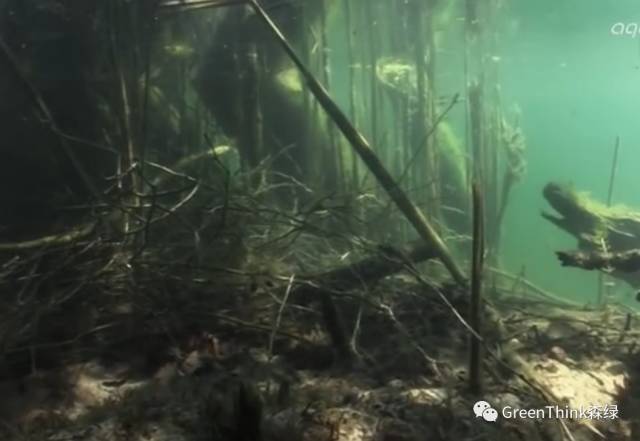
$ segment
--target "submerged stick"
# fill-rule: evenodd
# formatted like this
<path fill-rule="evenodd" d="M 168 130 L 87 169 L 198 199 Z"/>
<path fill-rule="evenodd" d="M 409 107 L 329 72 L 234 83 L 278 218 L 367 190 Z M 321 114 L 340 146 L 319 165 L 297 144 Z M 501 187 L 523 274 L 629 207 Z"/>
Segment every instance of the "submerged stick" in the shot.
<path fill-rule="evenodd" d="M 482 393 L 482 379 L 481 375 L 482 359 L 482 280 L 484 252 L 484 213 L 483 200 L 478 183 L 474 182 L 472 186 L 473 216 L 473 233 L 472 256 L 471 281 L 470 325 L 480 337 L 471 336 L 470 349 L 470 360 L 469 379 L 471 392 L 478 395 Z"/>
<path fill-rule="evenodd" d="M 9 251 L 13 252 L 28 251 L 37 248 L 53 247 L 67 245 L 76 241 L 84 239 L 91 234 L 96 226 L 95 221 L 81 226 L 75 227 L 69 231 L 63 233 L 41 237 L 36 239 L 20 242 L 0 243 L 0 252 Z"/>
<path fill-rule="evenodd" d="M 379 113 L 378 92 L 377 88 L 378 84 L 377 76 L 375 66 L 378 58 L 377 53 L 377 49 L 375 39 L 374 20 L 371 1 L 364 1 L 364 15 L 366 22 L 370 24 L 367 28 L 368 58 L 371 66 L 370 75 L 370 107 L 371 129 L 371 137 L 374 143 L 379 142 L 379 129 L 378 125 L 379 119 Z"/>
<path fill-rule="evenodd" d="M 392 199 L 416 230 L 422 239 L 433 246 L 438 256 L 456 281 L 461 284 L 466 285 L 466 277 L 453 258 L 446 245 L 418 207 L 409 199 L 405 192 L 401 189 L 387 170 L 362 134 L 352 125 L 348 118 L 331 98 L 324 88 L 302 62 L 277 26 L 262 7 L 254 0 L 248 0 L 258 16 L 268 27 L 306 80 L 308 86 L 320 104 L 334 122 Z"/>
<path fill-rule="evenodd" d="M 427 52 L 424 42 L 425 37 L 424 33 L 423 18 L 424 7 L 421 1 L 408 2 L 408 25 L 413 35 L 411 45 L 413 49 L 412 55 L 414 59 L 416 76 L 416 100 L 413 121 L 409 136 L 410 143 L 408 147 L 414 152 L 411 161 L 417 158 L 420 165 L 413 170 L 410 186 L 422 189 L 422 183 L 429 174 L 430 165 L 427 159 L 428 155 L 429 143 L 427 137 L 423 145 L 417 144 L 428 130 L 427 103 L 426 63 L 425 58 Z M 417 197 L 422 197 L 428 200 L 439 201 L 428 193 L 432 185 L 428 183 L 423 194 L 422 190 Z M 420 147 L 424 145 L 424 150 Z"/>
<path fill-rule="evenodd" d="M 355 61 L 354 57 L 355 49 L 352 33 L 349 31 L 352 27 L 351 8 L 349 0 L 343 0 L 345 26 L 347 30 L 347 38 L 348 42 L 347 49 L 347 56 L 349 69 L 348 73 L 349 79 L 349 106 L 351 119 L 357 122 L 356 94 L 354 68 Z M 359 191 L 359 173 L 358 162 L 353 151 L 350 154 L 352 182 L 352 190 Z"/>
<path fill-rule="evenodd" d="M 614 185 L 617 170 L 618 156 L 619 149 L 620 143 L 620 137 L 616 135 L 612 164 L 607 196 L 607 206 L 611 207 Z"/>
<path fill-rule="evenodd" d="M 163 12 L 170 12 L 177 11 L 181 12 L 186 11 L 191 11 L 199 9 L 223 7 L 230 6 L 241 5 L 245 3 L 245 0 L 169 0 L 159 4 L 160 10 Z"/>
<path fill-rule="evenodd" d="M 329 163 L 333 162 L 334 166 L 337 170 L 337 176 L 333 174 L 329 175 L 329 178 L 334 180 L 329 184 L 335 184 L 336 188 L 340 188 L 344 189 L 344 179 L 338 179 L 344 176 L 343 159 L 338 144 L 334 126 L 327 122 L 328 140 L 328 150 L 330 161 L 325 161 L 325 163 Z M 327 13 L 324 2 L 321 2 L 320 23 L 320 36 L 322 48 L 320 60 L 322 67 L 322 77 L 326 88 L 331 91 L 331 68 L 330 64 L 326 17 Z"/>
<path fill-rule="evenodd" d="M 512 274 L 501 269 L 490 266 L 486 266 L 486 269 L 495 276 L 499 276 L 510 281 L 519 283 L 525 288 L 527 289 L 527 296 L 530 294 L 537 296 L 548 302 L 550 302 L 568 307 L 579 308 L 583 308 L 582 304 L 563 298 L 556 294 L 546 291 L 525 278 L 524 274 L 516 275 Z"/>
<path fill-rule="evenodd" d="M 470 174 L 481 181 L 484 181 L 485 167 L 484 161 L 485 159 L 484 153 L 483 132 L 483 119 L 482 98 L 483 100 L 482 86 L 479 82 L 475 82 L 469 85 L 468 91 L 469 109 L 471 145 L 472 149 L 471 156 L 473 163 L 473 169 Z"/>
<path fill-rule="evenodd" d="M 430 137 L 434 134 L 443 120 L 447 115 L 460 100 L 460 94 L 456 92 L 445 109 L 438 115 L 427 133 L 426 133 L 417 146 L 410 159 L 406 163 L 404 169 L 398 178 L 398 182 L 402 182 L 405 177 L 424 147 L 426 147 Z"/>
<path fill-rule="evenodd" d="M 616 136 L 613 155 L 612 164 L 607 195 L 607 207 L 611 207 L 614 185 L 617 170 L 618 154 L 620 142 L 620 137 Z M 597 305 L 603 305 L 604 301 L 604 295 L 605 275 L 602 273 L 598 273 L 598 290 Z"/>
<path fill-rule="evenodd" d="M 118 95 L 120 108 L 117 117 L 120 123 L 120 129 L 122 133 L 122 144 L 119 154 L 119 167 L 123 170 L 131 170 L 136 162 L 137 148 L 132 128 L 133 112 L 129 88 L 125 74 L 125 69 L 122 50 L 123 46 L 119 44 L 117 32 L 122 30 L 115 27 L 116 23 L 120 22 L 122 12 L 119 8 L 119 3 L 114 2 L 108 10 L 109 48 L 111 55 L 111 60 L 118 84 Z M 123 174 L 119 186 L 126 193 L 130 193 L 128 202 L 135 207 L 140 207 L 141 200 L 135 195 L 141 192 L 140 183 L 135 173 Z M 122 231 L 128 233 L 131 228 L 131 215 L 125 211 L 122 220 Z"/>

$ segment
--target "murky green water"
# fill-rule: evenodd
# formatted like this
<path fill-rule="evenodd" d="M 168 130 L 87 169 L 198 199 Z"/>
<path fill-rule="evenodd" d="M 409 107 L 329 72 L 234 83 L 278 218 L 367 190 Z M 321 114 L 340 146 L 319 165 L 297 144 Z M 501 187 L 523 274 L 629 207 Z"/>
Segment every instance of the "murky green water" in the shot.
<path fill-rule="evenodd" d="M 471 133 L 469 84 L 480 81 L 483 94 L 485 191 L 489 224 L 496 219 L 507 157 L 500 139 L 500 117 L 522 133 L 526 142 L 526 175 L 513 186 L 502 227 L 499 262 L 512 273 L 523 273 L 539 286 L 585 302 L 593 302 L 597 291 L 597 274 L 559 267 L 555 250 L 575 248 L 575 240 L 542 218 L 539 213 L 547 208 L 541 190 L 550 181 L 567 182 L 601 200 L 607 199 L 615 138 L 620 138 L 619 161 L 615 176 L 612 203 L 640 207 L 637 170 L 640 163 L 640 30 L 640 10 L 635 0 L 487 1 L 336 0 L 324 2 L 262 2 L 298 54 L 376 151 L 385 165 L 413 199 L 448 233 L 468 234 L 470 172 L 478 162 Z M 43 147 L 63 136 L 102 190 L 104 176 L 116 172 L 116 159 L 91 156 L 87 144 L 126 157 L 173 164 L 218 145 L 233 153 L 233 170 L 254 166 L 274 155 L 273 172 L 290 175 L 310 188 L 293 197 L 296 203 L 334 193 L 355 199 L 359 191 L 383 207 L 391 207 L 387 197 L 321 109 L 269 31 L 246 6 L 190 2 L 141 2 L 135 7 L 125 0 L 91 6 L 54 1 L 24 2 L 0 1 L 5 44 L 2 89 L 8 91 L 2 111 L 8 137 L 13 140 L 3 171 L 31 196 L 20 198 L 8 190 L 1 198 L 9 213 L 6 223 L 47 219 L 61 205 L 87 203 L 88 192 L 64 149 L 53 152 Z M 375 232 L 361 231 L 375 241 L 401 241 L 415 236 L 398 213 L 385 220 L 377 211 L 364 214 L 381 220 Z M 31 113 L 42 97 L 58 123 L 51 133 Z M 617 299 L 626 299 L 633 290 L 622 282 L 614 282 Z M 37 181 L 20 171 L 36 168 Z M 469 256 L 464 246 L 457 250 L 462 261 Z M 39 145 L 37 153 L 25 154 L 32 145 Z M 31 237 L 27 227 L 19 238 Z"/>

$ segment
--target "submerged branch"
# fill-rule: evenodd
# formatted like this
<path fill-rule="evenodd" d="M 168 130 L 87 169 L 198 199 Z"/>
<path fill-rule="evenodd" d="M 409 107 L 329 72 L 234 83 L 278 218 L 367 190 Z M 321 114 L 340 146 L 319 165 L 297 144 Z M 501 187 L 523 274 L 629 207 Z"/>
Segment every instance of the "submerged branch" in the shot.
<path fill-rule="evenodd" d="M 95 223 L 90 223 L 85 225 L 64 233 L 46 236 L 36 239 L 20 242 L 4 243 L 0 243 L 0 251 L 21 251 L 44 247 L 65 245 L 71 243 L 89 236 L 94 229 L 96 225 Z"/>
<path fill-rule="evenodd" d="M 636 267 L 640 248 L 640 213 L 624 207 L 610 207 L 600 203 L 563 185 L 551 183 L 544 188 L 544 197 L 558 214 L 542 214 L 545 218 L 577 239 L 578 243 L 578 250 L 569 252 L 561 251 L 557 253 L 563 266 L 573 266 L 589 270 L 610 268 L 611 276 L 625 281 L 634 287 L 640 286 L 640 268 Z"/>
<path fill-rule="evenodd" d="M 473 203 L 473 234 L 472 257 L 471 280 L 471 293 L 470 324 L 479 337 L 472 336 L 470 346 L 469 382 L 472 393 L 479 395 L 482 393 L 482 348 L 481 344 L 482 336 L 482 281 L 484 258 L 484 211 L 483 200 L 479 184 L 475 182 L 472 187 Z"/>
<path fill-rule="evenodd" d="M 640 250 L 636 249 L 623 252 L 613 253 L 607 253 L 595 251 L 591 252 L 571 251 L 559 251 L 555 253 L 563 266 L 577 267 L 588 270 L 603 270 L 607 272 L 615 270 L 621 271 L 627 273 L 631 273 L 640 271 Z"/>

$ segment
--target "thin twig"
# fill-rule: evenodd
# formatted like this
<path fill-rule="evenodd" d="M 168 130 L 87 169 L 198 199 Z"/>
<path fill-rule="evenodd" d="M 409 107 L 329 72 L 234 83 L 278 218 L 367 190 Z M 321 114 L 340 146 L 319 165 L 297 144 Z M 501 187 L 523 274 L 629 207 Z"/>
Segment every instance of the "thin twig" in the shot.
<path fill-rule="evenodd" d="M 402 182 L 413 164 L 422 150 L 425 148 L 430 137 L 435 133 L 442 121 L 446 116 L 460 100 L 459 97 L 459 93 L 455 93 L 450 102 L 443 112 L 437 117 L 429 131 L 426 133 L 413 153 L 413 154 L 405 166 L 404 170 L 400 175 L 398 179 L 398 183 Z"/>
<path fill-rule="evenodd" d="M 268 359 L 271 360 L 273 353 L 273 347 L 276 335 L 279 329 L 283 313 L 290 295 L 295 278 L 295 274 L 292 274 L 289 279 L 285 294 L 281 303 L 280 304 L 278 312 L 273 328 L 269 338 L 268 351 Z"/>

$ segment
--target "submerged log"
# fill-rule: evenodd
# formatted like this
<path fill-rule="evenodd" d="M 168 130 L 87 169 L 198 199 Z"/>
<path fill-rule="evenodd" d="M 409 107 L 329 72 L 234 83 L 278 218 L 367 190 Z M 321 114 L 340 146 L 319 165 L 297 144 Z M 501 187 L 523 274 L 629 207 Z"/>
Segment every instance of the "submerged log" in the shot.
<path fill-rule="evenodd" d="M 344 291 L 353 289 L 363 284 L 371 284 L 386 277 L 401 271 L 406 268 L 407 262 L 415 264 L 438 257 L 437 252 L 431 245 L 418 241 L 398 248 L 384 245 L 380 245 L 378 253 L 348 265 L 337 268 L 313 277 L 305 284 L 301 286 L 303 291 L 309 290 L 313 291 L 319 288 L 326 291 Z"/>
<path fill-rule="evenodd" d="M 630 251 L 615 253 L 592 252 L 570 251 L 559 251 L 555 253 L 561 262 L 562 266 L 569 266 L 582 268 L 588 270 L 603 270 L 609 272 L 614 270 L 626 273 L 630 273 L 639 272 L 635 276 L 640 283 L 640 249 L 630 250 Z"/>
<path fill-rule="evenodd" d="M 350 366 L 358 358 L 350 345 L 340 308 L 334 301 L 332 294 L 349 291 L 363 285 L 370 285 L 388 276 L 401 271 L 406 268 L 408 264 L 419 263 L 437 257 L 437 253 L 432 246 L 421 241 L 398 248 L 387 246 L 380 246 L 378 252 L 373 255 L 348 265 L 308 278 L 293 291 L 301 304 L 318 301 L 321 307 L 323 322 L 335 353 L 336 361 L 346 366 Z"/>
<path fill-rule="evenodd" d="M 621 206 L 608 207 L 585 194 L 578 193 L 569 187 L 555 183 L 549 183 L 545 188 L 543 194 L 547 201 L 557 213 L 556 215 L 542 212 L 542 216 L 577 239 L 578 251 L 561 251 L 557 254 L 563 266 L 573 266 L 591 270 L 597 269 L 606 270 L 614 277 L 625 281 L 634 287 L 640 286 L 640 212 Z"/>

